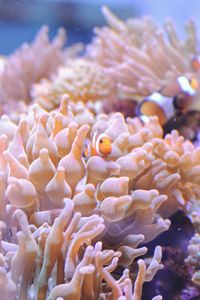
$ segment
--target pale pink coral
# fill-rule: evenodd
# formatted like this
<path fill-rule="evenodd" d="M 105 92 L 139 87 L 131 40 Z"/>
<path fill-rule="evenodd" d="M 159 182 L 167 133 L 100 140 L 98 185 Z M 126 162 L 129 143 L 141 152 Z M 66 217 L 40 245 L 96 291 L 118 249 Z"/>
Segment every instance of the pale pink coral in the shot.
<path fill-rule="evenodd" d="M 196 198 L 192 197 L 190 202 L 187 208 L 187 214 L 191 221 L 193 225 L 195 230 L 194 234 L 190 240 L 188 246 L 188 255 L 185 260 L 185 262 L 190 269 L 191 267 L 192 275 L 192 280 L 195 285 L 200 286 L 200 263 L 199 259 L 200 247 L 200 217 L 199 196 L 198 189 L 196 189 Z"/>
<path fill-rule="evenodd" d="M 102 101 L 100 100 L 111 98 L 112 88 L 112 83 L 109 78 L 105 73 L 102 67 L 95 62 L 84 58 L 69 60 L 66 65 L 59 69 L 57 74 L 50 79 L 52 80 L 44 79 L 39 83 L 34 85 L 32 92 L 32 96 L 36 102 L 46 109 L 50 110 L 59 106 L 61 96 L 65 93 L 69 96 L 70 100 L 77 102 L 78 101 L 88 102 L 93 101 Z"/>
<path fill-rule="evenodd" d="M 3 269 L 2 276 L 8 281 L 7 270 L 12 276 L 6 293 L 11 293 L 32 299 L 55 299 L 59 297 L 79 299 L 82 292 L 82 299 L 97 299 L 113 297 L 115 299 L 141 299 L 143 282 L 151 280 L 157 270 L 161 268 L 161 248 L 157 247 L 152 261 L 148 267 L 143 260 L 138 260 L 139 270 L 136 281 L 129 277 L 127 269 L 119 280 L 115 279 L 114 271 L 118 265 L 127 268 L 135 262 L 136 258 L 147 253 L 147 248 L 139 246 L 143 242 L 147 243 L 169 228 L 170 222 L 167 218 L 180 207 L 187 211 L 192 197 L 196 198 L 199 193 L 199 182 L 198 178 L 199 166 L 199 149 L 181 137 L 174 131 L 163 139 L 162 130 L 155 116 L 143 125 L 139 119 L 126 119 L 119 113 L 114 113 L 108 116 L 101 114 L 96 116 L 82 103 L 73 103 L 64 95 L 58 110 L 47 112 L 36 104 L 29 107 L 16 126 L 8 117 L 2 117 L 1 122 L 6 122 L 6 133 L 0 137 L 0 191 L 1 195 L 0 212 L 2 223 L 0 227 L 2 242 L 2 256 L 0 261 Z M 105 157 L 96 156 L 85 158 L 83 152 L 85 142 L 91 142 L 94 132 L 99 130 L 106 132 L 112 142 L 113 148 L 111 154 Z"/>
<path fill-rule="evenodd" d="M 102 12 L 109 26 L 101 28 L 95 28 L 96 35 L 93 40 L 92 44 L 89 44 L 87 53 L 89 57 L 99 63 L 104 69 L 106 73 L 114 82 L 118 98 L 132 99 L 140 101 L 145 96 L 149 95 L 156 91 L 158 91 L 163 87 L 172 85 L 178 76 L 184 75 L 190 78 L 194 76 L 199 79 L 199 73 L 194 70 L 192 66 L 192 60 L 198 53 L 198 40 L 195 25 L 193 21 L 189 21 L 186 26 L 186 39 L 182 42 L 178 37 L 172 20 L 167 20 L 165 26 L 165 30 L 157 26 L 150 17 L 146 17 L 139 19 L 129 19 L 125 21 L 121 20 L 114 15 L 107 7 L 103 7 Z"/>
<path fill-rule="evenodd" d="M 13 54 L 7 58 L 3 69 L 0 73 L 0 92 L 1 114 L 4 112 L 8 112 L 11 108 L 20 107 L 19 101 L 30 102 L 31 99 L 30 92 L 32 84 L 40 81 L 40 79 L 48 77 L 57 70 L 58 66 L 64 62 L 64 53 L 62 50 L 65 40 L 65 34 L 63 29 L 59 30 L 58 34 L 51 43 L 49 40 L 48 35 L 48 29 L 45 25 L 40 31 L 33 42 L 30 44 L 24 44 Z"/>
<path fill-rule="evenodd" d="M 62 98 L 60 110 L 52 113 L 45 112 L 39 107 L 35 105 L 29 108 L 27 116 L 23 115 L 21 120 L 13 132 L 13 122 L 7 119 L 7 135 L 1 136 L 1 199 L 1 217 L 6 223 L 8 227 L 2 226 L 3 247 L 9 260 L 9 266 L 6 265 L 4 273 L 7 269 L 11 270 L 12 277 L 13 293 L 26 297 L 27 293 L 31 299 L 46 299 L 46 295 L 53 299 L 58 295 L 70 298 L 72 294 L 79 298 L 81 290 L 86 296 L 92 292 L 95 298 L 108 294 L 122 296 L 127 294 L 127 288 L 123 283 L 128 276 L 128 270 L 118 282 L 111 274 L 117 266 L 117 262 L 126 266 L 132 263 L 134 259 L 148 250 L 144 247 L 136 249 L 137 245 L 147 238 L 137 230 L 137 220 L 133 217 L 133 224 L 124 231 L 123 228 L 117 244 L 110 246 L 109 237 L 114 234 L 115 226 L 122 226 L 126 216 L 131 220 L 128 206 L 133 202 L 128 185 L 129 177 L 119 177 L 120 188 L 116 190 L 118 177 L 113 178 L 113 188 L 109 192 L 109 187 L 106 182 L 111 174 L 118 176 L 120 171 L 118 163 L 101 158 L 101 171 L 99 170 L 98 157 L 90 158 L 87 163 L 82 155 L 84 140 L 91 137 L 89 133 L 95 124 L 95 118 L 83 104 L 74 105 L 69 103 L 66 107 L 66 97 Z M 168 220 L 159 221 L 158 224 L 151 224 L 156 207 L 150 218 L 146 220 L 147 227 L 141 228 L 141 232 L 148 232 L 148 239 L 167 229 L 170 225 Z M 108 132 L 113 139 L 117 138 L 111 130 L 119 123 L 119 135 L 124 133 L 124 129 L 129 136 L 128 125 L 120 115 L 116 114 L 109 122 Z M 94 158 L 94 179 L 98 186 L 105 181 L 99 191 L 90 181 L 92 171 L 90 161 Z M 134 297 L 140 297 L 142 289 L 142 282 L 149 279 L 144 275 L 134 293 Z M 59 154 L 57 147 L 59 139 L 68 138 L 68 143 Z M 98 279 L 90 292 L 87 286 L 89 277 Z M 95 240 L 102 239 L 104 248 L 108 245 L 108 249 L 114 246 L 114 250 L 102 250 L 100 243 L 95 244 Z M 155 266 L 156 270 L 160 268 L 160 257 L 156 253 L 154 259 L 159 263 Z M 89 123 L 82 125 L 82 114 Z M 155 199 L 153 195 L 149 203 L 144 209 L 151 210 L 148 205 Z M 96 196 L 96 191 L 98 195 L 103 194 L 100 201 Z M 102 280 L 107 281 L 107 288 L 102 284 Z M 84 255 L 79 254 L 80 250 L 86 250 Z M 93 247 L 85 248 L 88 244 L 92 243 Z M 31 276 L 35 269 L 35 279 Z M 37 288 L 33 289 L 32 280 Z M 18 242 L 13 238 L 17 234 Z M 3 269 L 5 260 L 2 256 Z M 17 147 L 12 142 L 17 141 Z M 142 195 L 138 201 L 142 201 Z M 136 229 L 136 234 L 132 234 Z M 133 207 L 132 211 L 136 212 Z"/>
<path fill-rule="evenodd" d="M 1 281 L 4 285 L 2 299 L 15 299 L 18 292 L 21 298 L 38 299 L 56 299 L 61 296 L 67 299 L 97 299 L 113 297 L 113 299 L 141 299 L 142 291 L 142 286 L 145 281 L 150 281 L 158 270 L 163 267 L 160 263 L 161 257 L 161 251 L 160 246 L 156 248 L 151 262 L 146 264 L 142 259 L 138 260 L 139 272 L 134 287 L 134 291 L 132 291 L 132 282 L 129 276 L 129 270 L 125 269 L 121 277 L 117 280 L 113 277 L 112 272 L 116 269 L 121 253 L 117 251 L 102 249 L 102 242 L 96 242 L 93 246 L 87 245 L 104 230 L 103 219 L 96 215 L 86 218 L 81 217 L 80 213 L 73 214 L 73 202 L 69 199 L 65 199 L 65 204 L 64 208 L 52 225 L 44 225 L 37 229 L 33 228 L 31 233 L 25 213 L 20 210 L 16 210 L 13 217 L 16 219 L 16 226 L 18 225 L 20 229 L 17 234 L 18 240 L 18 244 L 17 249 L 13 249 L 12 254 L 8 260 L 9 254 L 14 245 L 13 242 L 8 243 L 6 251 L 4 248 L 5 256 L 2 254 Z M 12 278 L 10 278 L 6 271 L 10 263 Z M 34 281 L 31 280 L 33 268 L 35 269 Z"/>

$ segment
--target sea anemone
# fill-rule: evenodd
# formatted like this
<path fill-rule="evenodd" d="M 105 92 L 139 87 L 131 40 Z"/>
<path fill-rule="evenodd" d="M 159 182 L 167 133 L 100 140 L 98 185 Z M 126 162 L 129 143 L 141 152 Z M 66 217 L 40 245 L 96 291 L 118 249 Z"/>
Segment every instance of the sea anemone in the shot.
<path fill-rule="evenodd" d="M 35 41 L 30 45 L 25 45 L 9 58 L 3 59 L 0 71 L 0 100 L 2 107 L 0 122 L 0 283 L 2 300 L 13 299 L 45 300 L 62 299 L 91 299 L 141 300 L 144 283 L 152 280 L 157 271 L 163 268 L 161 262 L 162 250 L 155 240 L 160 234 L 168 230 L 171 223 L 169 218 L 180 209 L 189 217 L 196 231 L 188 247 L 188 257 L 185 261 L 188 269 L 194 274 L 192 280 L 196 285 L 195 294 L 198 289 L 200 264 L 198 258 L 200 246 L 200 211 L 199 207 L 200 185 L 200 150 L 198 143 L 194 144 L 180 135 L 179 131 L 163 128 L 171 133 L 165 134 L 157 116 L 151 116 L 144 118 L 125 118 L 122 113 L 112 111 L 113 107 L 121 108 L 126 114 L 135 109 L 137 103 L 132 100 L 140 101 L 150 94 L 161 90 L 172 97 L 177 87 L 177 79 L 183 78 L 199 79 L 197 39 L 193 21 L 187 27 L 187 38 L 183 43 L 177 38 L 172 22 L 168 21 L 166 26 L 167 40 L 157 26 L 149 19 L 120 21 L 106 8 L 102 9 L 110 26 L 95 30 L 96 36 L 87 49 L 87 53 L 78 58 L 76 54 L 76 47 L 63 52 L 64 34 L 62 30 L 51 44 L 48 39 L 46 26 L 42 29 Z M 193 111 L 191 117 L 196 113 L 196 123 L 192 125 L 193 140 L 197 133 L 198 113 Z M 197 98 L 199 91 L 197 85 L 190 109 Z M 153 251 L 149 255 L 148 246 L 153 240 Z M 188 130 L 188 124 L 184 124 L 181 134 Z M 101 112 L 107 103 L 107 114 Z M 159 300 L 163 298 L 158 295 L 153 300 Z M 39 53 L 35 63 L 35 52 Z"/>
<path fill-rule="evenodd" d="M 18 297 L 33 299 L 55 299 L 59 297 L 79 299 L 81 294 L 84 299 L 94 299 L 110 297 L 124 299 L 132 298 L 141 299 L 143 283 L 152 279 L 157 270 L 161 269 L 161 247 L 156 247 L 152 261 L 138 260 L 139 270 L 135 280 L 130 279 L 128 268 L 133 265 L 136 258 L 147 253 L 147 247 L 138 247 L 139 244 L 150 241 L 170 227 L 170 221 L 164 218 L 169 216 L 180 207 L 186 209 L 192 194 L 195 198 L 199 188 L 198 173 L 199 151 L 190 142 L 186 141 L 175 132 L 162 139 L 162 130 L 156 117 L 150 118 L 148 123 L 144 124 L 137 118 L 125 120 L 120 113 L 93 115 L 83 103 L 70 103 L 67 97 L 63 96 L 58 110 L 47 112 L 37 104 L 30 106 L 26 114 L 22 115 L 18 125 L 14 125 L 7 115 L 1 118 L 0 157 L 1 203 L 0 207 L 1 223 L 1 276 L 5 286 L 3 299 L 14 299 Z M 100 130 L 107 135 L 112 143 L 112 151 L 107 157 L 95 156 L 84 158 L 83 151 L 85 143 L 91 142 L 93 135 Z M 116 280 L 118 266 L 125 270 Z"/>
<path fill-rule="evenodd" d="M 200 79 L 199 74 L 200 67 L 199 60 L 198 40 L 195 25 L 193 21 L 189 21 L 186 26 L 186 38 L 183 42 L 178 38 L 173 21 L 167 20 L 164 29 L 157 26 L 150 17 L 129 19 L 126 21 L 119 20 L 107 7 L 103 7 L 102 11 L 109 25 L 102 28 L 95 28 L 95 36 L 92 43 L 87 46 L 86 56 L 96 62 L 103 67 L 104 71 L 111 79 L 114 85 L 113 95 L 115 95 L 115 101 L 110 104 L 110 111 L 116 106 L 120 107 L 119 101 L 135 101 L 140 104 L 132 108 L 132 117 L 136 114 L 141 115 L 157 115 L 161 124 L 165 124 L 169 119 L 174 117 L 178 118 L 178 114 L 187 112 L 189 110 L 199 110 L 199 83 Z M 190 87 L 188 90 L 186 86 Z M 194 90 L 190 88 L 193 86 Z"/>
<path fill-rule="evenodd" d="M 80 58 L 67 61 L 66 66 L 62 66 L 54 76 L 50 79 L 52 80 L 44 79 L 39 83 L 35 84 L 32 91 L 32 96 L 35 102 L 39 103 L 42 107 L 48 110 L 51 110 L 58 107 L 60 102 L 61 96 L 66 93 L 69 96 L 70 100 L 76 102 L 80 101 L 87 102 L 96 102 L 101 101 L 105 99 L 109 102 L 109 98 L 111 98 L 112 88 L 112 83 L 110 79 L 106 75 L 102 67 L 95 62 L 84 58 Z"/>
<path fill-rule="evenodd" d="M 27 103 L 31 101 L 30 92 L 32 84 L 39 81 L 43 78 L 47 78 L 57 70 L 60 65 L 64 63 L 65 57 L 64 51 L 62 51 L 65 40 L 65 33 L 63 29 L 59 30 L 57 35 L 52 42 L 49 41 L 48 34 L 48 29 L 45 25 L 39 32 L 34 40 L 31 44 L 25 43 L 11 55 L 5 59 L 5 62 L 2 67 L 0 73 L 0 90 L 1 114 L 8 113 L 12 110 L 18 109 L 24 111 L 24 106 L 21 102 Z"/>
<path fill-rule="evenodd" d="M 188 21 L 186 28 L 186 39 L 184 42 L 180 41 L 177 35 L 172 20 L 167 20 L 165 28 L 165 32 L 155 24 L 151 18 L 147 17 L 139 19 L 130 19 L 123 21 L 117 18 L 107 7 L 103 7 L 102 11 L 109 26 L 95 29 L 96 36 L 93 41 L 93 43 L 88 45 L 88 55 L 105 68 L 106 72 L 110 75 L 115 82 L 117 90 L 120 96 L 125 98 L 133 98 L 139 96 L 146 96 L 156 91 L 159 91 L 163 86 L 167 86 L 179 76 L 184 75 L 198 74 L 192 66 L 192 58 L 198 54 L 198 41 L 194 22 Z M 164 34 L 167 34 L 168 40 L 165 39 Z"/>

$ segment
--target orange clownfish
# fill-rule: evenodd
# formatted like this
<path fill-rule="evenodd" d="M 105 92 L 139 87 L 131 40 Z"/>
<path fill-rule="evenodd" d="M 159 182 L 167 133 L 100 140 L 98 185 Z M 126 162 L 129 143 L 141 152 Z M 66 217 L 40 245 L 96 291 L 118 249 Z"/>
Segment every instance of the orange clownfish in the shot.
<path fill-rule="evenodd" d="M 188 110 L 191 103 L 189 98 L 195 96 L 198 88 L 198 82 L 196 78 L 192 78 L 190 79 L 185 76 L 180 76 L 176 79 L 176 83 L 178 83 L 178 90 L 176 95 L 170 96 L 163 96 L 162 91 L 152 93 L 151 95 L 145 98 L 140 103 L 138 109 L 139 114 L 141 119 L 145 122 L 149 121 L 148 117 L 150 116 L 157 115 L 159 119 L 160 124 L 163 125 L 177 113 L 179 114 L 184 113 Z M 174 83 L 172 81 L 172 88 Z"/>
<path fill-rule="evenodd" d="M 200 72 L 200 56 L 198 55 L 194 57 L 193 58 L 191 61 L 191 65 L 194 71 L 198 72 L 199 70 Z"/>
<path fill-rule="evenodd" d="M 99 134 L 99 136 L 97 132 L 95 132 L 91 143 L 88 144 L 84 152 L 84 156 L 86 157 L 95 156 L 103 156 L 101 157 L 107 156 L 111 153 L 112 149 L 111 141 L 109 137 L 104 133 Z"/>

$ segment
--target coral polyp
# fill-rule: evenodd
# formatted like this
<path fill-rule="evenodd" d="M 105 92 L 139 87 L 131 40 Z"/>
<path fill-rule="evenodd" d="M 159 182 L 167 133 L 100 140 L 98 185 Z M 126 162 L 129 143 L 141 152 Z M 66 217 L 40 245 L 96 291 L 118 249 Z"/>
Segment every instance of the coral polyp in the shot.
<path fill-rule="evenodd" d="M 87 299 L 88 295 L 92 293 L 95 300 L 103 294 L 107 297 L 112 295 L 116 299 L 130 293 L 137 299 L 142 294 L 142 283 L 150 280 L 161 267 L 161 249 L 157 247 L 151 263 L 146 266 L 143 260 L 138 260 L 139 270 L 133 293 L 132 288 L 133 282 L 129 276 L 129 272 L 126 268 L 120 279 L 116 280 L 113 273 L 118 264 L 127 268 L 137 257 L 146 253 L 147 248 L 137 246 L 143 242 L 151 240 L 160 233 L 168 229 L 170 221 L 161 217 L 157 218 L 157 210 L 167 198 L 165 194 L 159 196 L 159 190 L 154 189 L 144 190 L 134 188 L 136 178 L 150 167 L 153 157 L 151 153 L 150 141 L 163 131 L 156 128 L 157 121 L 153 119 L 145 135 L 146 141 L 143 136 L 143 127 L 139 120 L 135 120 L 139 127 L 134 134 L 134 125 L 126 123 L 122 115 L 117 113 L 110 118 L 106 116 L 97 119 L 92 115 L 93 120 L 82 125 L 80 117 L 64 96 L 58 111 L 46 112 L 36 105 L 31 106 L 26 116 L 23 115 L 14 131 L 12 122 L 7 119 L 7 128 L 10 135 L 1 135 L 1 149 L 2 199 L 1 203 L 2 235 L 2 279 L 6 284 L 4 299 L 8 296 L 14 300 L 17 294 L 19 298 L 40 299 L 55 299 L 60 296 L 70 300 L 73 294 L 77 300 L 82 292 L 82 299 Z M 91 139 L 94 130 L 101 128 L 105 117 L 107 121 L 107 133 L 112 141 L 112 152 L 107 157 L 95 156 L 85 159 L 83 155 L 83 149 L 86 138 Z M 79 104 L 86 119 L 91 120 L 91 113 L 83 104 Z M 144 146 L 134 143 L 137 134 Z M 95 282 L 88 288 L 91 278 L 98 281 L 98 289 Z M 125 165 L 132 159 L 132 170 Z M 66 139 L 66 144 L 62 145 L 63 135 Z M 143 227 L 141 219 L 145 217 L 146 220 Z M 118 137 L 115 129 L 118 124 Z M 106 286 L 102 283 L 102 279 L 106 282 Z M 118 233 L 118 240 L 114 239 Z M 116 228 L 121 228 L 119 233 Z"/>
<path fill-rule="evenodd" d="M 199 151 L 189 142 L 178 136 L 176 131 L 162 139 L 162 130 L 156 117 L 150 118 L 148 123 L 143 125 L 139 119 L 125 119 L 119 112 L 109 116 L 101 114 L 94 116 L 83 103 L 79 103 L 82 112 L 64 96 L 58 110 L 48 112 L 36 105 L 30 106 L 26 115 L 22 116 L 17 126 L 7 119 L 7 135 L 1 135 L 1 183 L 2 254 L 2 279 L 9 283 L 4 297 L 26 296 L 30 299 L 55 299 L 60 296 L 70 300 L 73 294 L 78 300 L 81 292 L 83 299 L 88 299 L 88 293 L 94 294 L 93 298 L 98 299 L 102 293 L 108 298 L 108 294 L 115 299 L 126 297 L 126 293 L 132 293 L 131 287 L 134 283 L 133 298 L 140 299 L 142 291 L 142 283 L 150 280 L 160 267 L 161 249 L 157 247 L 152 262 L 146 268 L 144 260 L 138 260 L 139 272 L 135 284 L 129 276 L 128 266 L 132 265 L 137 257 L 147 253 L 147 248 L 139 245 L 150 241 L 169 228 L 170 221 L 166 218 L 180 207 L 186 209 L 190 194 L 195 195 L 194 190 L 198 191 L 199 185 L 195 169 Z M 111 141 L 112 152 L 105 157 L 99 156 L 84 157 L 83 152 L 85 141 L 91 140 L 96 130 L 102 130 L 103 126 L 108 129 L 103 130 Z M 115 279 L 115 270 L 118 265 L 126 269 L 120 280 Z M 98 278 L 98 284 L 93 282 L 90 291 L 87 278 Z M 194 154 L 188 157 L 188 150 Z M 81 122 L 84 114 L 85 124 Z M 101 283 L 103 279 L 107 285 Z"/>
<path fill-rule="evenodd" d="M 192 68 L 192 60 L 198 52 L 198 40 L 194 22 L 188 21 L 186 28 L 186 39 L 182 42 L 178 37 L 173 22 L 169 19 L 165 25 L 165 31 L 157 26 L 151 18 L 133 19 L 129 19 L 125 21 L 118 19 L 107 7 L 103 7 L 102 11 L 109 26 L 95 29 L 95 37 L 92 44 L 88 45 L 88 55 L 105 67 L 106 72 L 111 76 L 114 81 L 119 94 L 123 97 L 127 98 L 132 98 L 140 96 L 146 96 L 168 85 L 175 80 L 179 76 L 183 75 L 190 76 L 194 74 L 198 76 L 198 72 Z M 165 39 L 164 34 L 165 33 L 169 39 Z"/>
<path fill-rule="evenodd" d="M 63 94 L 67 94 L 71 100 L 75 102 L 80 101 L 87 102 L 100 101 L 104 99 L 108 99 L 111 95 L 112 91 L 112 83 L 109 77 L 105 73 L 102 67 L 96 63 L 89 60 L 78 58 L 80 59 L 73 59 L 64 66 L 59 69 L 57 74 L 55 74 L 50 81 L 46 79 L 41 82 L 33 87 L 32 96 L 40 105 L 46 109 L 50 110 L 57 107 L 60 103 L 60 99 Z"/>

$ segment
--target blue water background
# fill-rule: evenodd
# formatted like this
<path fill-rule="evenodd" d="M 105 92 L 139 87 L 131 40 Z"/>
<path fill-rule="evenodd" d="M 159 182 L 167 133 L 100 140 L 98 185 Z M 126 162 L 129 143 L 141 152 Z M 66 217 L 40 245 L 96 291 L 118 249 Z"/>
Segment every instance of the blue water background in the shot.
<path fill-rule="evenodd" d="M 158 24 L 163 24 L 165 19 L 169 16 L 173 18 L 178 29 L 178 33 L 182 36 L 184 23 L 188 18 L 192 17 L 196 20 L 197 26 L 200 21 L 200 0 L 194 0 L 190 1 L 184 0 L 112 0 L 107 1 L 97 0 L 16 0 L 0 0 L 0 54 L 8 54 L 12 52 L 24 42 L 30 42 L 34 37 L 36 33 L 43 24 L 48 24 L 50 28 L 50 37 L 54 36 L 57 29 L 61 26 L 67 29 L 68 45 L 79 41 L 87 43 L 91 40 L 92 33 L 95 26 L 102 26 L 106 24 L 101 12 L 101 5 L 108 5 L 120 18 L 124 19 L 135 16 L 150 15 L 155 19 Z"/>

